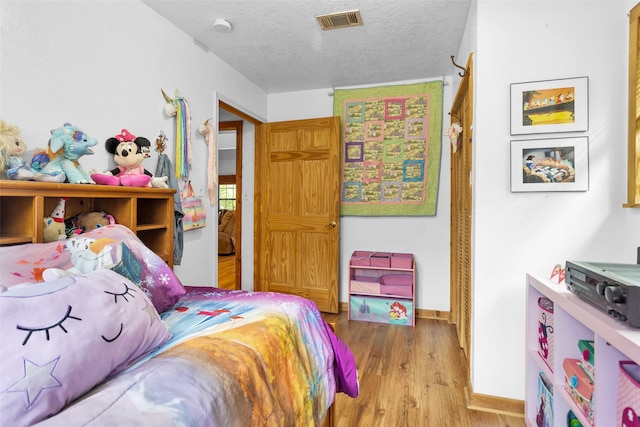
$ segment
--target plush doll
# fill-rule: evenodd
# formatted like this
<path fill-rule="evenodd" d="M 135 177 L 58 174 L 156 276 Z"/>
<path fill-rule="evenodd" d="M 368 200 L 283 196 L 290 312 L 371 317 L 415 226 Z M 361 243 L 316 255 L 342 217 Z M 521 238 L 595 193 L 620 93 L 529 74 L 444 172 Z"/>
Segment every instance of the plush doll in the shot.
<path fill-rule="evenodd" d="M 48 182 L 64 182 L 66 178 L 65 174 L 60 172 L 54 172 L 50 174 L 42 173 L 26 164 L 22 156 L 26 153 L 27 148 L 25 143 L 22 138 L 19 128 L 0 120 L 0 170 L 8 179 L 15 180 L 41 181 Z"/>
<path fill-rule="evenodd" d="M 45 281 L 49 281 L 64 277 L 68 277 L 87 273 L 102 268 L 113 270 L 137 284 L 141 282 L 142 265 L 124 242 L 119 242 L 109 238 L 94 238 L 83 236 L 69 238 L 65 245 L 65 250 L 70 251 L 72 267 L 67 269 L 53 268 L 47 268 L 42 272 L 42 276 Z"/>
<path fill-rule="evenodd" d="M 97 139 L 89 136 L 78 128 L 66 122 L 62 127 L 52 130 L 47 155 L 49 162 L 43 167 L 39 156 L 37 162 L 32 162 L 32 166 L 40 168 L 40 172 L 49 174 L 65 172 L 68 183 L 74 183 L 93 184 L 95 183 L 80 164 L 79 160 L 82 156 L 94 154 L 91 147 L 97 145 Z"/>
<path fill-rule="evenodd" d="M 64 240 L 67 238 L 66 229 L 64 218 L 66 207 L 66 202 L 67 198 L 61 198 L 60 200 L 49 216 L 44 218 L 44 227 L 43 232 L 44 242 L 46 243 L 59 240 Z"/>
<path fill-rule="evenodd" d="M 141 165 L 143 160 L 150 156 L 150 150 L 151 144 L 149 140 L 143 137 L 137 137 L 133 135 L 126 129 L 122 129 L 121 133 L 109 139 L 105 142 L 105 147 L 108 153 L 113 154 L 117 167 L 104 173 L 95 173 L 91 175 L 92 179 L 98 184 L 111 185 L 118 185 L 136 187 L 143 187 L 147 186 L 159 188 L 168 188 L 167 181 L 168 177 L 154 177 L 152 173 L 147 170 Z"/>
<path fill-rule="evenodd" d="M 50 217 L 44 217 L 44 225 L 43 232 L 44 242 L 47 243 L 60 240 L 65 240 L 67 237 L 65 230 L 65 222 L 57 222 L 54 218 Z"/>
<path fill-rule="evenodd" d="M 116 223 L 114 217 L 104 212 L 100 211 L 101 212 L 88 212 L 79 214 L 71 218 L 65 219 L 66 233 L 69 237 L 91 231 L 97 228 Z"/>

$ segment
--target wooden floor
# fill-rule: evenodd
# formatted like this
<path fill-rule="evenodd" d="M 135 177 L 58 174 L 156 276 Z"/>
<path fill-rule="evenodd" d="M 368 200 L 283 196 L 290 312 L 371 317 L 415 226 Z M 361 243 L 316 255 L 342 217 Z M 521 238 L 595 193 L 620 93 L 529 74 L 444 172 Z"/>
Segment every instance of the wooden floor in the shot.
<path fill-rule="evenodd" d="M 466 376 L 464 358 L 458 345 L 453 326 L 441 320 L 417 319 L 415 328 L 358 321 L 349 321 L 347 312 L 342 311 L 338 314 L 324 314 L 325 319 L 336 324 L 337 334 L 353 351 L 358 366 L 360 385 L 360 397 L 353 399 L 341 393 L 336 398 L 336 427 L 524 427 L 524 419 L 466 409 L 465 396 Z M 234 289 L 234 256 L 218 256 L 219 288 Z"/>
<path fill-rule="evenodd" d="M 224 289 L 235 289 L 235 255 L 218 255 L 218 287 Z"/>
<path fill-rule="evenodd" d="M 343 311 L 338 314 L 324 314 L 325 320 L 336 323 L 337 334 L 353 351 L 358 366 L 360 385 L 360 394 L 355 400 L 341 393 L 336 397 L 336 427 L 388 427 L 472 427 L 520 427 L 525 426 L 523 418 L 506 416 L 498 414 L 467 409 L 465 403 L 466 369 L 462 353 L 457 343 L 454 327 L 443 320 L 417 319 L 416 328 L 348 320 L 348 314 Z"/>

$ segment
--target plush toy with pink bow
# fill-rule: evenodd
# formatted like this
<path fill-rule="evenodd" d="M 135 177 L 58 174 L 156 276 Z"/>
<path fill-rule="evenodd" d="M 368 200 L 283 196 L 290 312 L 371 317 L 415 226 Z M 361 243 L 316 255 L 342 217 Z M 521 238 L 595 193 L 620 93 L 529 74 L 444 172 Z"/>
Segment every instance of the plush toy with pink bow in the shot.
<path fill-rule="evenodd" d="M 150 150 L 151 144 L 149 140 L 143 137 L 137 137 L 129 132 L 127 129 L 122 129 L 121 133 L 109 139 L 105 143 L 105 147 L 107 151 L 114 156 L 117 167 L 104 173 L 95 173 L 90 176 L 97 184 L 118 186 L 145 187 L 168 188 L 167 181 L 168 177 L 156 177 L 142 166 L 142 163 L 145 158 L 150 157 Z"/>

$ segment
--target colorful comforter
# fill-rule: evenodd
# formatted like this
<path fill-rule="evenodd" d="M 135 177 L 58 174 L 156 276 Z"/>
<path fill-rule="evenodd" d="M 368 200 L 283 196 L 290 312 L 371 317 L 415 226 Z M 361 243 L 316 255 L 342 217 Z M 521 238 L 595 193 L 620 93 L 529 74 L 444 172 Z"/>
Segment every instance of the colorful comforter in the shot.
<path fill-rule="evenodd" d="M 358 389 L 355 365 L 352 354 L 328 328 L 313 302 L 298 297 L 281 294 L 218 290 L 214 288 L 193 288 L 171 309 L 161 315 L 173 336 L 169 341 L 124 371 L 109 379 L 56 415 L 37 425 L 42 426 L 102 426 L 106 425 L 191 426 L 275 426 L 320 426 L 337 392 L 344 391 L 355 397 Z"/>

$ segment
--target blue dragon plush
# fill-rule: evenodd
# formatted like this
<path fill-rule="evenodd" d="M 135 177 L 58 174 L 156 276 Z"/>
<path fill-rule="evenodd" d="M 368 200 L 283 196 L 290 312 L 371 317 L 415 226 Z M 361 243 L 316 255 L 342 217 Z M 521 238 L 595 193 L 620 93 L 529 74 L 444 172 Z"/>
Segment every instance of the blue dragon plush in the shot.
<path fill-rule="evenodd" d="M 89 155 L 94 154 L 90 147 L 97 145 L 98 139 L 89 136 L 75 126 L 65 122 L 63 126 L 51 131 L 51 137 L 49 141 L 49 149 L 45 156 L 47 159 L 42 159 L 42 154 L 34 156 L 31 164 L 33 168 L 47 174 L 64 173 L 69 183 L 96 184 L 89 175 L 79 163 L 78 160 L 84 155 Z"/>

